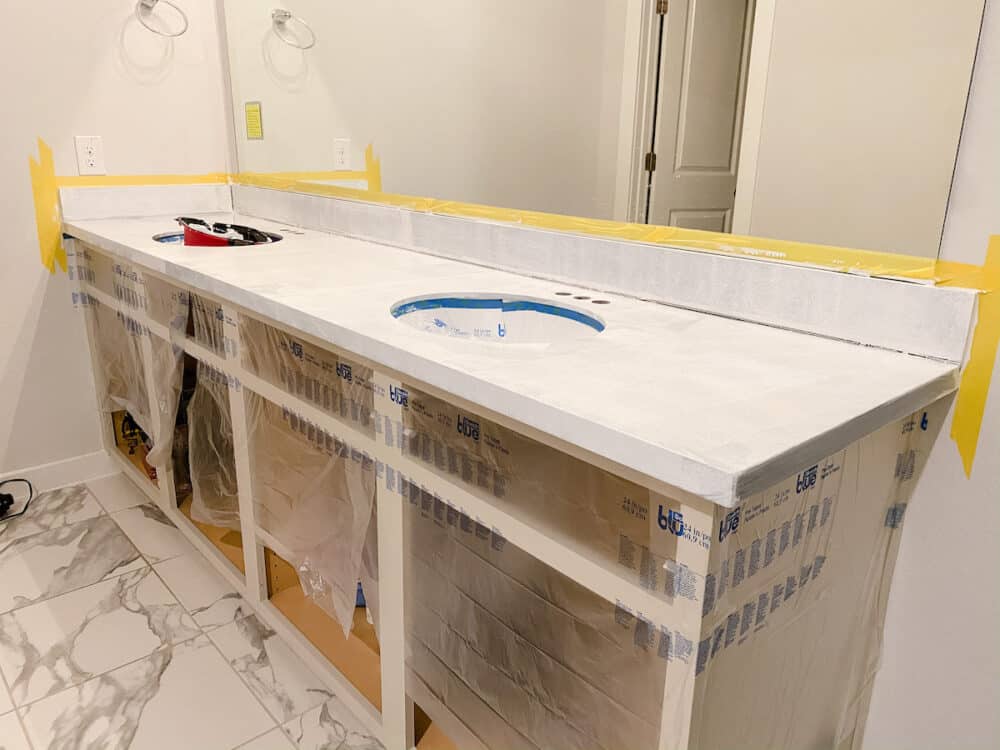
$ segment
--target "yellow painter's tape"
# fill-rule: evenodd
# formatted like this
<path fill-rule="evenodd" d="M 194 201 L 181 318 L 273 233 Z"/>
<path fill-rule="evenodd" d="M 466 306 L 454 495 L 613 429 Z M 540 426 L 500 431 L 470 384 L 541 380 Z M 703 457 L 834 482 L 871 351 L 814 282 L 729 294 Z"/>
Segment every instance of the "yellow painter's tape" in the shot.
<path fill-rule="evenodd" d="M 209 174 L 139 175 L 62 176 L 56 178 L 59 187 L 112 187 L 166 185 L 221 184 L 229 184 L 229 175 L 225 173 L 207 173 Z"/>
<path fill-rule="evenodd" d="M 966 475 L 971 475 L 1000 340 L 1000 287 L 994 286 L 980 294 L 978 316 L 969 357 L 962 375 L 951 430 L 951 437 L 956 442 Z M 995 282 L 1000 274 L 1000 235 L 993 235 L 990 240 L 983 269 Z"/>
<path fill-rule="evenodd" d="M 982 292 L 970 356 L 962 375 L 951 434 L 956 443 L 967 475 L 971 473 L 1000 338 L 1000 236 L 992 236 L 984 266 L 905 255 L 678 228 L 583 218 L 382 192 L 381 166 L 371 144 L 365 150 L 365 171 L 300 172 L 187 175 L 163 175 L 56 177 L 51 149 L 39 138 L 39 161 L 30 160 L 40 251 L 43 264 L 53 273 L 57 263 L 66 270 L 66 255 L 62 246 L 57 187 L 232 183 L 374 203 L 430 213 L 531 226 L 537 228 L 658 244 L 690 250 L 812 266 L 844 272 L 918 280 L 940 285 L 975 289 Z M 366 180 L 368 190 L 316 183 L 309 180 Z"/>
<path fill-rule="evenodd" d="M 294 184 L 301 182 L 308 183 L 321 180 L 364 181 L 369 177 L 367 171 L 351 170 L 337 170 L 333 171 L 282 172 L 260 173 L 249 173 L 259 177 Z"/>
<path fill-rule="evenodd" d="M 366 148 L 365 153 L 366 172 L 367 176 L 369 190 L 378 193 L 382 192 L 381 168 L 380 159 L 374 156 L 373 144 L 370 143 Z"/>
<path fill-rule="evenodd" d="M 40 137 L 38 141 L 39 160 L 29 157 L 29 166 L 35 211 L 37 233 L 41 262 L 53 274 L 57 264 L 63 271 L 67 271 L 67 257 L 62 242 L 61 216 L 59 206 L 58 187 L 52 150 Z"/>
<path fill-rule="evenodd" d="M 369 190 L 304 182 L 294 173 L 241 173 L 233 176 L 234 183 L 346 199 L 364 201 L 435 214 L 518 224 L 524 226 L 672 246 L 677 248 L 775 261 L 803 264 L 847 272 L 896 277 L 933 282 L 938 280 L 937 262 L 932 258 L 863 250 L 687 229 L 558 215 L 539 212 L 380 192 L 381 180 L 378 160 L 370 156 L 371 145 L 366 154 Z"/>

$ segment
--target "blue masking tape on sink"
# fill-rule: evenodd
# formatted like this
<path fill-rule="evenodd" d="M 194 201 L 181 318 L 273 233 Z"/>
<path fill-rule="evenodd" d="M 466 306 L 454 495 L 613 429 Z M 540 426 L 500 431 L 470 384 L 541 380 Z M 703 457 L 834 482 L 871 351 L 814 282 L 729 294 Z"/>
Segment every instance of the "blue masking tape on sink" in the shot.
<path fill-rule="evenodd" d="M 591 337 L 603 331 L 606 325 L 600 318 L 577 309 L 545 300 L 493 294 L 453 294 L 402 300 L 391 307 L 391 315 L 407 324 L 422 331 L 461 339 L 515 343 L 550 343 Z"/>

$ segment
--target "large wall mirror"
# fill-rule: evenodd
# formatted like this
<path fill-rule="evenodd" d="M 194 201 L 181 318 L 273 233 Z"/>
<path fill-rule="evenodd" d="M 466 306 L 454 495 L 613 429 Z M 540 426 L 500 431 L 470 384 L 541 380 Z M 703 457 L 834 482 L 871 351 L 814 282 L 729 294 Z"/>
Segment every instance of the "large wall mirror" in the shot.
<path fill-rule="evenodd" d="M 362 169 L 368 144 L 380 160 L 383 191 L 602 219 L 650 223 L 929 256 L 938 252 L 984 7 L 984 0 L 843 0 L 546 0 L 389 2 L 384 0 L 244 0 L 226 0 L 225 9 L 240 171 L 306 173 L 321 181 L 354 183 L 336 172 Z"/>

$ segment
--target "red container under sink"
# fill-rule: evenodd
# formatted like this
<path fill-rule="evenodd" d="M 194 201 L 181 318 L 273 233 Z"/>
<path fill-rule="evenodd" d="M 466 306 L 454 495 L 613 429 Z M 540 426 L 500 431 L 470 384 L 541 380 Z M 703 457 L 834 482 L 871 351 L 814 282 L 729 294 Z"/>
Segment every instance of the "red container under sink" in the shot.
<path fill-rule="evenodd" d="M 269 244 L 282 239 L 279 235 L 262 231 L 248 226 L 218 222 L 210 223 L 201 219 L 189 217 L 178 217 L 177 221 L 183 228 L 183 245 L 188 246 L 241 246 L 265 244 Z"/>

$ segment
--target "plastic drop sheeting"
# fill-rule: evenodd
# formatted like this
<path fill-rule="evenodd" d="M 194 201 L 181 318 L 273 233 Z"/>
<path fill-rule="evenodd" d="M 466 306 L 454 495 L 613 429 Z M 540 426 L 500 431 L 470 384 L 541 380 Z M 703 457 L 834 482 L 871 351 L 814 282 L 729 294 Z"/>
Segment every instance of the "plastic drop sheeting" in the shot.
<path fill-rule="evenodd" d="M 232 423 L 229 400 L 230 377 L 203 362 L 198 361 L 196 387 L 188 406 L 189 458 L 192 487 L 191 517 L 202 523 L 239 530 L 240 522 Z M 224 320 L 222 307 L 202 297 L 191 294 L 191 314 L 195 340 L 221 356 L 225 356 Z"/>
<path fill-rule="evenodd" d="M 229 385 L 227 376 L 202 362 L 198 362 L 196 386 L 188 406 L 188 428 L 189 460 L 192 489 L 191 515 L 198 522 L 239 530 L 240 522 L 232 423 L 229 400 Z"/>
<path fill-rule="evenodd" d="M 240 322 L 243 364 L 246 369 L 281 389 L 311 403 L 328 414 L 371 437 L 375 434 L 373 407 L 374 400 L 371 368 L 292 336 L 279 329 L 247 316 L 241 316 Z"/>
<path fill-rule="evenodd" d="M 299 566 L 303 588 L 348 630 L 356 596 L 356 585 L 359 579 L 377 632 L 378 626 L 378 572 L 376 515 L 369 483 L 373 481 L 369 458 L 362 456 L 363 480 L 359 486 L 356 467 L 347 472 L 347 459 L 354 463 L 358 454 L 341 441 L 293 415 L 282 414 L 279 429 L 276 408 L 268 404 L 264 434 L 283 440 L 290 448 L 306 440 L 305 453 L 319 451 L 313 458 L 290 468 L 297 479 L 296 498 L 288 498 L 284 510 L 276 499 L 285 489 L 281 475 L 273 474 L 263 490 L 255 483 L 259 503 L 264 491 L 271 510 L 264 508 L 262 512 L 296 517 L 292 524 L 272 518 L 283 530 L 275 535 L 288 545 L 297 560 L 289 561 Z M 284 391 L 298 396 L 336 419 L 373 438 L 375 434 L 373 370 L 343 355 L 313 344 L 244 314 L 240 319 L 242 364 L 246 369 Z M 297 506 L 307 514 L 324 512 L 316 494 L 325 485 L 335 496 L 326 500 L 335 511 L 338 525 L 343 524 L 329 542 L 348 545 L 339 553 L 319 551 L 318 537 L 298 515 Z M 269 471 L 274 457 L 266 455 L 254 471 Z M 359 540 L 363 541 L 358 566 L 357 552 Z M 308 491 L 301 489 L 312 482 L 316 484 Z M 296 453 L 283 454 L 290 461 Z M 366 507 L 371 518 L 363 519 Z"/>
<path fill-rule="evenodd" d="M 366 602 L 377 604 L 377 564 L 373 518 L 375 495 L 375 461 L 332 434 L 248 391 L 247 396 L 252 476 L 256 521 L 285 547 L 278 552 L 297 568 L 301 585 L 307 595 L 340 623 L 346 635 L 352 626 L 358 580 L 366 579 Z"/>
<path fill-rule="evenodd" d="M 651 494 L 618 496 L 621 480 L 591 472 L 565 473 L 556 459 L 541 489 L 549 448 L 521 455 L 514 440 L 498 445 L 496 427 L 467 412 L 438 420 L 447 407 L 411 390 L 401 446 L 412 458 L 535 520 L 541 530 L 555 535 L 575 504 L 581 522 L 568 533 L 572 543 L 606 557 L 604 503 L 651 521 L 647 536 L 625 523 L 622 534 L 634 534 L 626 548 L 658 562 L 639 580 L 675 580 L 666 622 L 653 623 L 619 603 L 607 602 L 502 538 L 499 532 L 473 520 L 450 501 L 402 479 L 406 544 L 405 606 L 408 679 L 420 684 L 490 750 L 568 750 L 574 748 L 649 750 L 663 745 L 707 750 L 784 747 L 860 748 L 883 638 L 885 615 L 894 563 L 910 497 L 949 408 L 949 398 L 886 426 L 729 509 L 696 500 L 681 506 Z M 657 539 L 653 524 L 676 544 L 671 555 Z M 683 591 L 675 584 L 686 565 Z"/>
<path fill-rule="evenodd" d="M 666 662 L 657 656 L 656 647 L 635 639 L 633 631 L 622 624 L 614 606 L 518 548 L 489 534 L 462 531 L 461 527 L 439 524 L 418 506 L 407 504 L 407 624 L 409 667 L 440 700 L 454 709 L 487 747 L 568 750 L 572 748 L 656 748 Z"/>
<path fill-rule="evenodd" d="M 679 511 L 679 504 L 638 485 L 407 385 L 409 404 L 403 411 L 402 429 L 388 436 L 410 459 L 517 516 L 541 522 L 571 543 L 586 549 L 587 553 L 621 569 L 621 574 L 666 599 L 690 594 L 690 575 L 670 563 L 676 559 L 677 536 L 663 534 L 660 525 L 672 511 Z"/>
<path fill-rule="evenodd" d="M 152 466 L 165 467 L 171 463 L 174 427 L 180 397 L 183 353 L 181 349 L 153 334 L 136 318 L 94 301 L 89 307 L 99 365 L 102 369 L 106 388 L 100 407 L 105 413 L 125 409 L 153 442 L 146 459 Z M 144 278 L 129 266 L 88 250 L 82 255 L 87 264 L 79 272 L 97 287 L 114 296 L 125 307 L 146 313 L 156 321 L 175 329 L 182 329 L 187 318 L 188 297 L 186 293 L 156 278 Z M 148 382 L 143 362 L 143 349 L 147 338 L 151 347 L 153 383 Z"/>
<path fill-rule="evenodd" d="M 95 339 L 99 364 L 103 371 L 105 391 L 101 406 L 101 410 L 109 413 L 123 409 L 128 411 L 146 434 L 152 437 L 151 428 L 149 393 L 143 366 L 142 338 L 149 335 L 145 327 L 139 322 L 99 303 L 94 303 L 90 308 L 94 325 Z"/>

